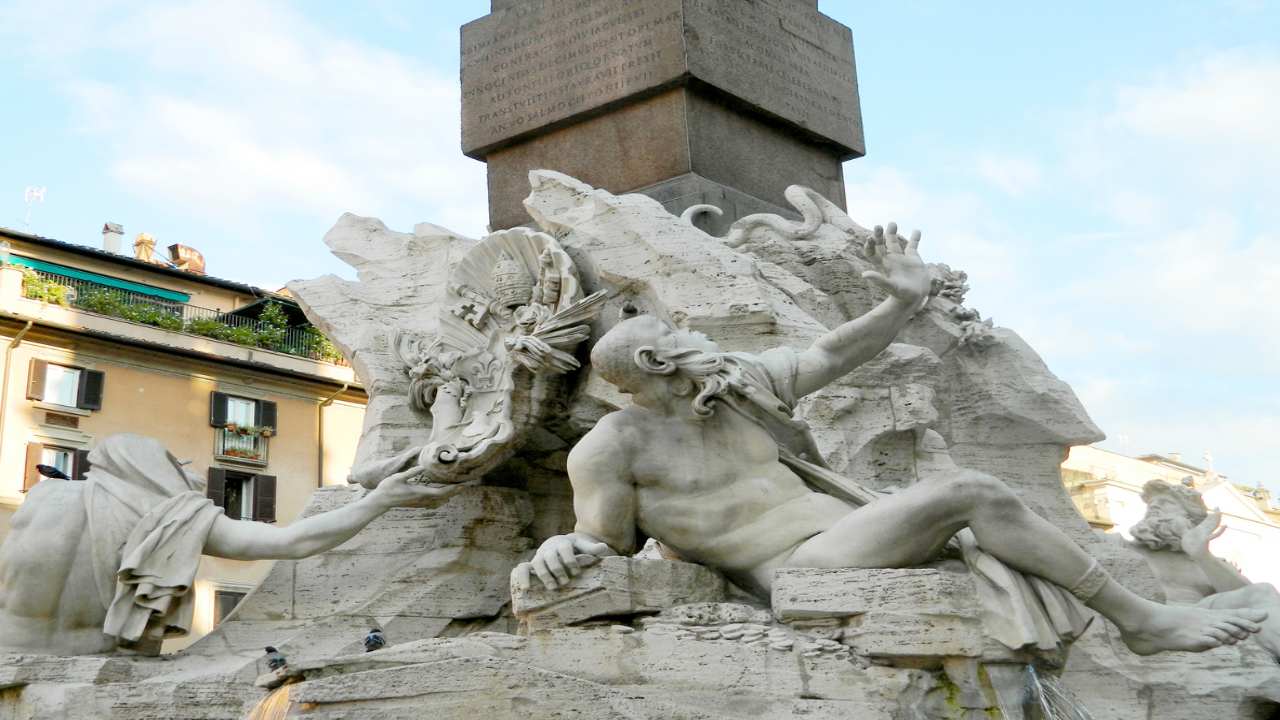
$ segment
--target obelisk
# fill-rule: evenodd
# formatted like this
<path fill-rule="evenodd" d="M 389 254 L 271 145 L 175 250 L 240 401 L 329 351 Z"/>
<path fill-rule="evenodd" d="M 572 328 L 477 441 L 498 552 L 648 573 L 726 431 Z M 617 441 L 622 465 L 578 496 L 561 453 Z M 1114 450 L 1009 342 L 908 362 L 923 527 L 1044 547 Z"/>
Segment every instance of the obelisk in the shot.
<path fill-rule="evenodd" d="M 530 222 L 520 202 L 528 194 L 527 172 L 538 167 L 557 170 L 613 192 L 641 192 L 656 198 L 675 214 L 694 204 L 711 203 L 725 211 L 723 218 L 703 220 L 716 233 L 740 216 L 757 212 L 792 213 L 782 194 L 791 183 L 809 186 L 838 204 L 845 202 L 841 162 L 865 153 L 850 29 L 819 12 L 816 0 L 491 0 L 491 12 L 461 29 L 462 148 L 468 156 L 487 162 L 490 223 L 495 230 Z"/>

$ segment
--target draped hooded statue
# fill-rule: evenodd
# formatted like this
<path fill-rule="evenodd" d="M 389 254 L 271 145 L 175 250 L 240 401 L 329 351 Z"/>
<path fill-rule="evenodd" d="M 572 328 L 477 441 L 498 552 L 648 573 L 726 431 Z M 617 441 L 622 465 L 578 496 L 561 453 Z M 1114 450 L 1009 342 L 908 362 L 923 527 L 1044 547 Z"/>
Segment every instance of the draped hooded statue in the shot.
<path fill-rule="evenodd" d="M 187 634 L 191 625 L 194 598 L 190 591 L 202 553 L 236 559 L 294 559 L 318 553 L 342 543 L 391 506 L 439 501 L 457 490 L 437 485 L 409 485 L 406 481 L 422 471 L 417 467 L 384 479 L 378 489 L 339 509 L 297 521 L 287 528 L 231 519 L 205 495 L 204 479 L 190 472 L 157 440 L 133 434 L 117 434 L 104 439 L 88 456 L 91 468 L 83 482 L 51 480 L 37 484 L 12 518 L 10 533 L 0 548 L 0 651 L 52 654 L 112 653 L 118 646 L 155 652 L 163 638 Z"/>

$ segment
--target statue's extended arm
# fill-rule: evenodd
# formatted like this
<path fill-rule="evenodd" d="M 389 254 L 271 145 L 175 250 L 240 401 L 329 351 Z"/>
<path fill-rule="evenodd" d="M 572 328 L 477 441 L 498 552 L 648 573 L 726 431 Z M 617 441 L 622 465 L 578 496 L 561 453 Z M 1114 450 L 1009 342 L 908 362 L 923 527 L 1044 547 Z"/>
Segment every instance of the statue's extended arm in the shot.
<path fill-rule="evenodd" d="M 579 554 L 601 557 L 631 552 L 635 544 L 636 500 L 633 486 L 627 469 L 621 429 L 613 416 L 606 416 L 575 445 L 568 458 L 567 467 L 573 491 L 576 522 L 574 533 L 550 537 L 541 545 L 531 560 L 516 567 L 518 582 L 527 587 L 535 574 L 549 590 L 567 583 L 587 564 L 578 559 Z"/>
<path fill-rule="evenodd" d="M 920 235 L 917 230 L 906 243 L 898 236 L 896 224 L 890 223 L 887 232 L 879 226 L 875 227 L 873 237 L 865 247 L 865 255 L 879 270 L 864 272 L 863 277 L 889 292 L 889 297 L 869 312 L 834 329 L 817 339 L 810 348 L 800 354 L 795 387 L 796 396 L 803 396 L 822 388 L 879 354 L 890 344 L 929 294 L 932 277 L 917 251 Z"/>
<path fill-rule="evenodd" d="M 422 472 L 422 468 L 416 467 L 388 477 L 357 501 L 337 509 L 299 520 L 286 527 L 279 527 L 256 522 L 236 520 L 223 516 L 216 519 L 207 538 L 204 550 L 206 554 L 235 560 L 300 559 L 329 550 L 351 538 L 369 523 L 394 506 L 440 502 L 458 491 L 462 485 L 411 485 L 407 481 Z"/>
<path fill-rule="evenodd" d="M 1221 526 L 1221 513 L 1215 509 L 1200 524 L 1183 534 L 1182 541 L 1182 549 L 1198 566 L 1216 592 L 1221 593 L 1239 589 L 1251 585 L 1250 581 L 1227 562 L 1213 555 L 1209 548 L 1210 542 L 1224 533 L 1227 529 Z"/>

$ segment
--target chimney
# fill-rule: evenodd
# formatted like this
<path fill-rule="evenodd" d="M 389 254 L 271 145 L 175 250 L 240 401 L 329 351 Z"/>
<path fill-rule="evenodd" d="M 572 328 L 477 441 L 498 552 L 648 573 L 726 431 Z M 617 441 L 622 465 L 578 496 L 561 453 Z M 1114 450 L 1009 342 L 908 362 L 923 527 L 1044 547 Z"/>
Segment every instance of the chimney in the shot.
<path fill-rule="evenodd" d="M 1182 456 L 1180 452 L 1176 452 L 1170 451 L 1172 452 L 1168 452 L 1167 457 L 1176 462 L 1182 462 Z"/>
<path fill-rule="evenodd" d="M 108 222 L 104 224 L 102 231 L 103 237 L 103 250 L 116 254 L 120 254 L 123 234 L 123 226 L 117 223 Z"/>
<path fill-rule="evenodd" d="M 178 269 L 197 274 L 205 275 L 205 265 L 203 256 L 198 250 L 181 244 L 173 244 L 168 247 L 172 265 Z"/>

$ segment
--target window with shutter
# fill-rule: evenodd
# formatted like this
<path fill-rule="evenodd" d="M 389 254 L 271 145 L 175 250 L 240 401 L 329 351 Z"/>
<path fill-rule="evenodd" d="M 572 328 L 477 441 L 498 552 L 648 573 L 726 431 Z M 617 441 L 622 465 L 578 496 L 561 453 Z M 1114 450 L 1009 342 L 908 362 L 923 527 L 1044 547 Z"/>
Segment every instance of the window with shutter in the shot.
<path fill-rule="evenodd" d="M 82 409 L 93 410 L 100 410 L 102 406 L 102 398 L 105 379 L 105 375 L 102 371 L 85 370 L 80 373 L 76 406 Z"/>
<path fill-rule="evenodd" d="M 214 427 L 222 427 L 226 425 L 228 421 L 227 414 L 227 404 L 228 396 L 224 393 L 213 391 L 210 396 L 210 425 Z"/>
<path fill-rule="evenodd" d="M 248 593 L 228 590 L 215 590 L 215 602 L 214 625 L 215 627 L 227 618 L 231 613 L 246 596 Z"/>
<path fill-rule="evenodd" d="M 73 466 L 74 472 L 70 475 L 76 480 L 86 480 L 86 474 L 90 468 L 90 463 L 88 459 L 89 450 L 80 449 L 75 451 Z"/>
<path fill-rule="evenodd" d="M 42 451 L 40 463 L 59 472 L 63 477 L 75 479 L 75 464 L 76 450 L 72 448 L 44 445 Z"/>
<path fill-rule="evenodd" d="M 255 475 L 253 484 L 254 498 L 253 519 L 262 522 L 274 523 L 276 519 L 276 477 L 268 475 Z"/>
<path fill-rule="evenodd" d="M 277 403 L 270 401 L 260 400 L 257 404 L 257 410 L 255 423 L 258 427 L 267 428 L 271 428 L 274 434 L 278 434 L 277 414 Z"/>
<path fill-rule="evenodd" d="M 46 374 L 48 363 L 45 361 L 33 358 L 29 365 L 29 373 L 27 394 L 27 398 L 33 400 L 44 400 Z"/>
<path fill-rule="evenodd" d="M 220 468 L 212 467 L 208 469 L 207 480 L 206 496 L 212 500 L 214 504 L 220 507 L 225 507 L 225 494 L 226 470 Z"/>
<path fill-rule="evenodd" d="M 22 492 L 27 492 L 39 482 L 41 478 L 36 466 L 42 462 L 43 456 L 43 444 L 34 442 L 27 442 Z"/>
<path fill-rule="evenodd" d="M 258 402 L 252 399 L 228 395 L 226 399 L 226 418 L 228 423 L 244 428 L 257 426 L 258 410 Z"/>

